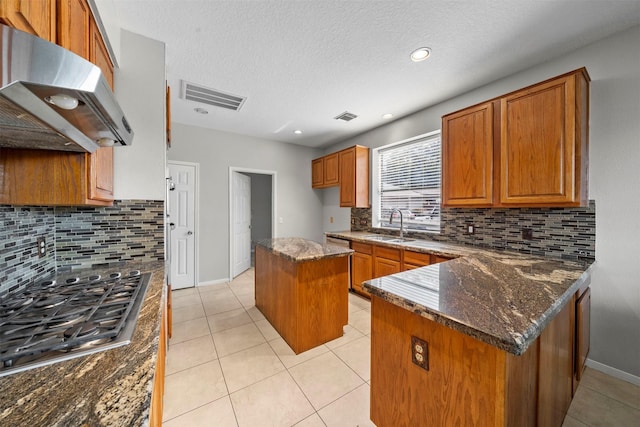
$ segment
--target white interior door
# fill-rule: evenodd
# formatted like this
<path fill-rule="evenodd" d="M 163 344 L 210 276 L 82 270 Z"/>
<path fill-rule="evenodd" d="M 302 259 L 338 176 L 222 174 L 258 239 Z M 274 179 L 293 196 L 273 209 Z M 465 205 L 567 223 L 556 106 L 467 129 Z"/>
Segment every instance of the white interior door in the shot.
<path fill-rule="evenodd" d="M 233 229 L 233 241 L 234 253 L 232 277 L 235 277 L 250 268 L 251 264 L 251 180 L 249 176 L 237 172 L 233 172 L 232 179 L 232 197 L 233 209 L 232 213 Z"/>
<path fill-rule="evenodd" d="M 192 165 L 169 163 L 169 171 L 172 182 L 169 193 L 170 250 L 170 270 L 172 288 L 177 289 L 195 286 L 195 194 L 196 166 Z"/>

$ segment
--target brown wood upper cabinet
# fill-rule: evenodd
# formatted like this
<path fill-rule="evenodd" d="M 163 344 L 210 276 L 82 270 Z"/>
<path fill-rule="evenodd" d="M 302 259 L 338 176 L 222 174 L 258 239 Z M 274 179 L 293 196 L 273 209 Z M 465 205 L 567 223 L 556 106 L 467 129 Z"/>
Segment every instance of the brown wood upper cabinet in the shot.
<path fill-rule="evenodd" d="M 349 207 L 366 208 L 370 207 L 369 194 L 369 148 L 358 145 L 312 160 L 312 188 L 323 188 L 340 185 L 340 207 Z"/>
<path fill-rule="evenodd" d="M 339 152 L 340 182 L 340 207 L 347 207 L 366 208 L 370 207 L 369 194 L 369 148 L 361 146 L 355 146 Z"/>
<path fill-rule="evenodd" d="M 493 204 L 493 105 L 490 101 L 449 115 L 444 117 L 442 125 L 443 187 L 443 203 L 448 206 L 487 206 Z"/>
<path fill-rule="evenodd" d="M 0 0 L 0 22 L 4 24 L 35 35 L 51 42 L 56 42 L 56 5 L 55 1 L 49 0 Z"/>
<path fill-rule="evenodd" d="M 325 188 L 339 185 L 340 181 L 339 168 L 339 158 L 338 153 L 333 153 L 312 161 L 312 188 Z"/>
<path fill-rule="evenodd" d="M 511 207 L 528 206 L 586 206 L 588 202 L 588 149 L 589 77 L 585 67 L 448 115 L 443 117 L 443 205 L 452 207 L 495 206 Z"/>
<path fill-rule="evenodd" d="M 114 197 L 113 192 L 114 173 L 113 148 L 99 148 L 94 154 L 32 150 L 0 149 L 0 203 L 19 205 L 112 205 Z M 100 67 L 109 85 L 113 88 L 113 66 L 104 41 L 89 7 L 87 0 L 42 0 L 37 2 L 0 0 L 0 20 L 11 25 L 17 20 L 7 20 L 8 10 L 16 10 L 24 16 L 39 16 L 47 10 L 53 18 L 52 28 L 55 36 L 48 40 L 56 40 L 59 45 L 79 55 Z M 38 13 L 31 4 L 39 4 Z M 28 31 L 33 33 L 42 37 L 38 31 Z M 43 21 L 39 18 L 33 22 Z M 15 25 L 19 29 L 25 28 Z"/>

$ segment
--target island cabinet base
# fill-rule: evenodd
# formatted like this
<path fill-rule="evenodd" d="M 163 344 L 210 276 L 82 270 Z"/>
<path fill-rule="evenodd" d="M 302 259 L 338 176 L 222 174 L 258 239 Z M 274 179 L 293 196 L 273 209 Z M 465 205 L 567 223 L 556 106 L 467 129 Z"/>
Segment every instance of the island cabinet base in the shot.
<path fill-rule="evenodd" d="M 300 353 L 342 336 L 344 327 L 348 322 L 348 256 L 323 258 L 309 261 L 295 262 L 257 245 L 255 267 L 255 292 L 256 306 L 279 333 L 296 354 Z"/>
<path fill-rule="evenodd" d="M 399 307 L 374 295 L 372 299 L 371 374 L 371 420 L 379 427 L 426 426 L 556 426 L 560 427 L 571 400 L 571 380 L 572 376 L 571 343 L 565 334 L 570 332 L 571 303 L 562 311 L 523 355 L 517 356 Z M 426 356 L 428 371 L 412 362 L 412 336 L 427 342 Z M 541 395 L 551 398 L 540 399 Z"/>

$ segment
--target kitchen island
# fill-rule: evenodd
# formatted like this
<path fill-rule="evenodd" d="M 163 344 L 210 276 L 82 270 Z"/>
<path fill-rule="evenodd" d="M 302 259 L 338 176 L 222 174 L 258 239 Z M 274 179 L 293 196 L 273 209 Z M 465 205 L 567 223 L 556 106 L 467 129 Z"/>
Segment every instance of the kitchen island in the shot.
<path fill-rule="evenodd" d="M 71 273 L 58 274 L 56 280 L 62 282 L 68 277 L 85 274 L 100 274 L 107 277 L 111 272 L 136 270 L 152 274 L 130 344 L 120 347 L 5 376 L 0 378 L 0 425 L 5 426 L 113 426 L 141 426 L 149 424 L 150 409 L 156 362 L 158 357 L 163 304 L 166 297 L 165 265 L 161 262 L 147 263 L 127 262 L 116 267 L 85 270 L 75 270 Z"/>
<path fill-rule="evenodd" d="M 397 249 L 402 253 L 422 252 L 455 259 L 366 281 L 363 286 L 372 295 L 371 388 L 371 419 L 378 427 L 423 425 L 516 426 L 561 426 L 580 375 L 579 336 L 585 332 L 580 324 L 578 297 L 589 293 L 591 261 L 573 262 L 429 241 L 384 241 L 384 237 L 363 233 L 346 232 L 327 234 L 356 242 L 367 242 Z M 403 254 L 400 264 L 407 259 Z"/>
<path fill-rule="evenodd" d="M 300 353 L 342 336 L 344 327 L 348 322 L 349 257 L 353 251 L 347 248 L 323 244 L 300 238 L 276 238 L 260 241 L 256 247 L 255 274 L 255 292 L 256 306 L 279 333 L 296 354 Z"/>

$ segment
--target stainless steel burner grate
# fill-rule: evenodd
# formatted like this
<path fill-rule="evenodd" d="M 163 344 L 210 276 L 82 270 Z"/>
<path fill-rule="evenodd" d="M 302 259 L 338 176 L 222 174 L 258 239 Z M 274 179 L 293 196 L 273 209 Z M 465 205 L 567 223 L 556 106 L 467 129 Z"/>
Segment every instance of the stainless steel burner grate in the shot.
<path fill-rule="evenodd" d="M 126 275 L 114 273 L 104 278 L 94 275 L 83 278 L 71 278 L 62 283 L 50 280 L 36 283 L 16 294 L 8 294 L 0 297 L 0 376 L 25 370 L 101 351 L 130 343 L 140 309 L 151 275 L 135 270 Z"/>

